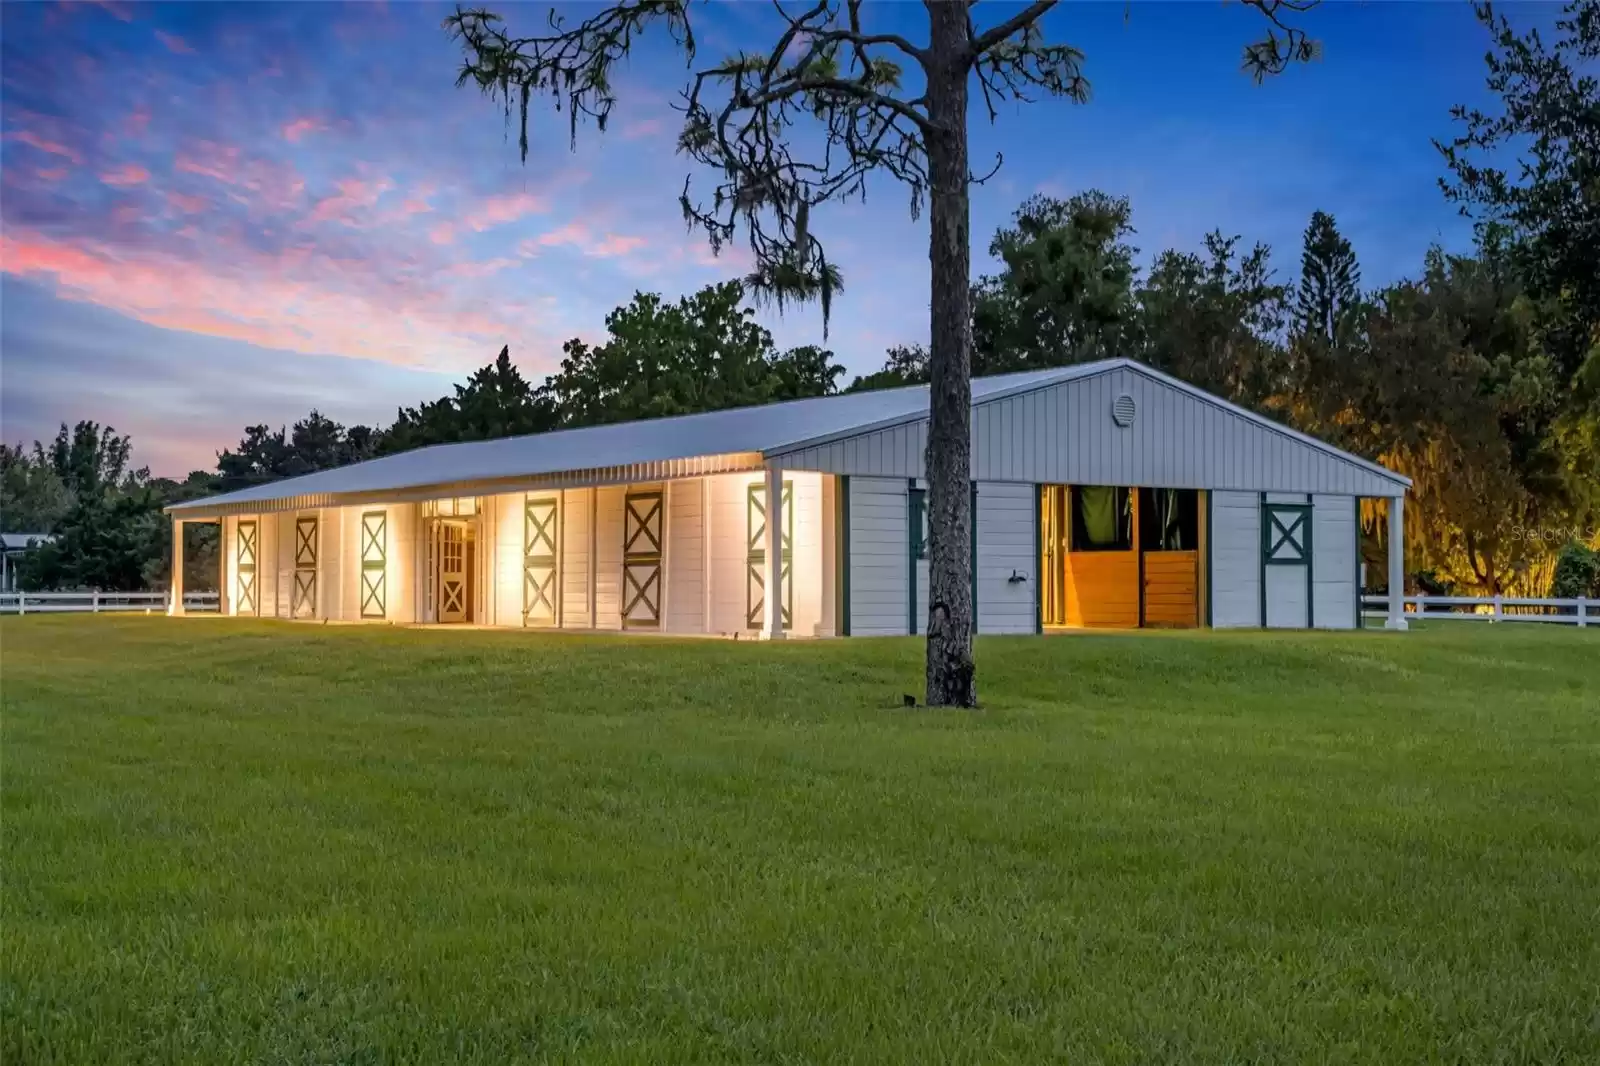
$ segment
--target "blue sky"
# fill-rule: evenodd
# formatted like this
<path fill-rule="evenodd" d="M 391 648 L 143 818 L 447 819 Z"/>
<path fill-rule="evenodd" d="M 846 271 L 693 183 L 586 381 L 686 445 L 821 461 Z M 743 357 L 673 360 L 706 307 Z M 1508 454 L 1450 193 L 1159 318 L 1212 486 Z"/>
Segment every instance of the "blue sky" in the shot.
<path fill-rule="evenodd" d="M 165 475 L 210 466 L 248 423 L 288 423 L 314 407 L 341 421 L 387 424 L 397 406 L 434 398 L 506 344 L 531 378 L 552 370 L 568 337 L 602 338 L 604 314 L 640 289 L 674 296 L 743 273 L 743 255 L 716 257 L 681 224 L 676 201 L 688 164 L 673 154 L 675 94 L 684 82 L 683 60 L 656 34 L 619 77 L 621 104 L 607 133 L 584 130 L 570 152 L 565 116 L 540 110 L 526 167 L 496 104 L 452 83 L 460 55 L 438 25 L 449 7 L 420 4 L 143 4 L 110 2 L 1 6 L 0 227 L 0 431 L 10 443 L 50 435 L 58 421 L 96 418 L 134 436 L 136 460 Z M 1252 10 L 1206 2 L 1065 4 L 1046 18 L 1047 36 L 1082 48 L 1094 96 L 1086 106 L 1049 100 L 973 121 L 974 167 L 1004 153 L 1001 174 L 972 194 L 975 271 L 989 270 L 988 238 L 1027 194 L 1096 188 L 1131 197 L 1142 259 L 1168 247 L 1194 249 L 1212 228 L 1271 244 L 1282 276 L 1296 272 L 1300 235 L 1312 210 L 1332 211 L 1355 246 L 1369 287 L 1413 273 L 1430 243 L 1465 249 L 1471 230 L 1437 190 L 1440 162 L 1429 138 L 1449 136 L 1453 103 L 1484 104 L 1484 34 L 1465 3 L 1327 3 L 1300 20 L 1323 43 L 1323 60 L 1259 86 L 1239 71 L 1240 48 L 1263 28 Z M 852 373 L 875 369 L 888 345 L 925 339 L 928 291 L 925 224 L 911 220 L 901 189 L 880 183 L 866 202 L 827 208 L 816 226 L 847 278 L 828 342 Z M 703 60 L 772 39 L 770 9 L 751 2 L 695 10 Z M 782 345 L 821 341 L 821 316 L 811 309 L 766 317 Z M 919 4 L 869 5 L 873 25 L 921 37 Z M 511 27 L 535 27 L 545 7 L 504 5 Z M 1554 6 L 1509 8 L 1517 22 L 1553 23 Z M 1016 5 L 979 6 L 993 21 Z"/>

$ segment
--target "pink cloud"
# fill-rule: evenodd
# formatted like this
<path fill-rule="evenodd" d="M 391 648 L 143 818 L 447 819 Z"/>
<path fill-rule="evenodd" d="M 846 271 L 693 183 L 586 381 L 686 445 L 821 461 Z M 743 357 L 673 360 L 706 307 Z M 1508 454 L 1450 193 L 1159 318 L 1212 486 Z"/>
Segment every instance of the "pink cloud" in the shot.
<path fill-rule="evenodd" d="M 73 149 L 58 142 L 46 139 L 26 130 L 19 130 L 4 134 L 5 139 L 15 140 L 46 153 L 64 157 L 76 164 L 81 164 L 83 160 L 80 154 Z"/>
<path fill-rule="evenodd" d="M 648 243 L 643 237 L 607 234 L 602 240 L 586 249 L 587 254 L 599 257 L 608 257 L 624 255 L 644 247 Z"/>
<path fill-rule="evenodd" d="M 118 20 L 126 23 L 133 21 L 133 15 L 130 9 L 124 5 L 113 0 L 91 0 L 95 5 L 101 8 Z"/>
<path fill-rule="evenodd" d="M 587 257 L 608 258 L 627 255 L 646 246 L 649 242 L 643 237 L 608 233 L 601 237 L 596 237 L 588 224 L 580 220 L 573 220 L 556 229 L 524 241 L 517 248 L 522 257 L 536 256 L 541 248 L 562 247 L 574 247 Z"/>
<path fill-rule="evenodd" d="M 237 146 L 197 140 L 190 148 L 179 153 L 174 166 L 177 171 L 206 177 L 252 194 L 253 200 L 240 195 L 235 197 L 239 202 L 278 211 L 293 210 L 299 206 L 304 190 L 304 182 L 292 167 L 257 158 L 246 158 Z"/>
<path fill-rule="evenodd" d="M 234 147 L 213 146 L 218 150 L 202 156 L 178 155 L 175 165 L 176 170 L 208 177 L 230 184 L 237 182 L 236 166 L 240 150 Z"/>
<path fill-rule="evenodd" d="M 489 276 L 511 267 L 518 266 L 519 260 L 501 257 L 485 261 L 468 261 L 452 264 L 441 272 L 447 277 L 463 279 L 473 279 Z"/>
<path fill-rule="evenodd" d="M 148 109 L 141 105 L 137 107 L 128 115 L 125 125 L 125 131 L 127 135 L 136 137 L 143 135 L 149 123 L 151 115 Z"/>
<path fill-rule="evenodd" d="M 309 134 L 324 131 L 329 127 L 320 119 L 315 117 L 304 117 L 292 121 L 282 126 L 282 134 L 285 139 L 291 142 L 297 142 Z"/>
<path fill-rule="evenodd" d="M 194 50 L 183 38 L 157 29 L 154 34 L 160 42 L 166 46 L 168 50 L 176 54 L 193 54 Z"/>
<path fill-rule="evenodd" d="M 490 197 L 480 202 L 476 208 L 466 213 L 462 219 L 463 224 L 478 232 L 519 219 L 530 214 L 544 213 L 548 208 L 548 201 L 542 197 L 524 192 Z"/>
<path fill-rule="evenodd" d="M 584 223 L 575 220 L 567 223 L 555 230 L 542 234 L 530 242 L 523 242 L 524 249 L 534 245 L 541 247 L 554 247 L 566 245 L 583 247 L 590 239 L 590 231 Z"/>
<path fill-rule="evenodd" d="M 431 228 L 428 235 L 431 242 L 437 245 L 447 245 L 453 243 L 455 236 L 455 226 L 450 223 L 440 223 Z"/>
<path fill-rule="evenodd" d="M 56 167 L 54 168 L 41 168 L 35 170 L 35 176 L 39 179 L 48 182 L 53 182 L 58 181 L 67 175 L 68 169 L 64 167 Z"/>
<path fill-rule="evenodd" d="M 651 118 L 626 123 L 621 131 L 624 139 L 633 140 L 653 136 L 660 133 L 664 128 L 664 124 L 661 119 Z"/>
<path fill-rule="evenodd" d="M 318 201 L 308 217 L 308 221 L 340 221 L 347 225 L 355 225 L 354 213 L 371 208 L 391 186 L 387 179 L 369 183 L 358 179 L 345 179 L 337 182 L 338 193 Z"/>
<path fill-rule="evenodd" d="M 202 212 L 212 207 L 211 202 L 202 197 L 188 195 L 169 190 L 166 194 L 166 200 L 169 205 L 186 214 L 193 214 Z"/>
<path fill-rule="evenodd" d="M 102 183 L 115 187 L 127 187 L 144 183 L 150 178 L 149 172 L 141 166 L 129 163 L 115 168 L 100 175 Z"/>
<path fill-rule="evenodd" d="M 52 280 L 60 297 L 97 304 L 156 326 L 242 340 L 268 347 L 317 354 L 330 353 L 388 363 L 454 371 L 479 365 L 486 351 L 505 343 L 554 353 L 558 342 L 539 322 L 534 306 L 485 301 L 477 291 L 460 297 L 436 280 L 444 270 L 398 256 L 382 269 L 369 262 L 332 257 L 310 242 L 271 255 L 208 232 L 194 233 L 194 240 L 210 243 L 203 255 L 188 247 L 172 252 L 111 246 L 94 239 L 62 240 L 33 230 L 0 234 L 0 263 L 8 274 Z M 510 259 L 459 265 L 453 274 L 465 278 L 486 276 L 514 264 Z"/>

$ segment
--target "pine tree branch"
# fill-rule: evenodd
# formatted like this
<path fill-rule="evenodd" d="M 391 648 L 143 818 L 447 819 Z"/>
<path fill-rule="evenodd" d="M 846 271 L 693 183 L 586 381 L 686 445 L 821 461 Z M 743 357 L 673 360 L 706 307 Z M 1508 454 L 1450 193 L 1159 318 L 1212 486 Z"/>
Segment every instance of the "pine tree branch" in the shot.
<path fill-rule="evenodd" d="M 1004 41 L 1019 31 L 1031 27 L 1046 13 L 1058 4 L 1059 0 L 1036 0 L 1017 14 L 983 33 L 972 41 L 970 54 L 973 61 L 998 44 Z"/>

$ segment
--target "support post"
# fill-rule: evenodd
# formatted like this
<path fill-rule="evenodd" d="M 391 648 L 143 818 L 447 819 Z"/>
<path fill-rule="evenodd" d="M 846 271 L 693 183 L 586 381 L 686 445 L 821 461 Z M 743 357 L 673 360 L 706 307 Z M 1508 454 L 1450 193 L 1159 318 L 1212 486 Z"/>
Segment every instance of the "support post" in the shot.
<path fill-rule="evenodd" d="M 764 557 L 764 637 L 774 640 L 783 639 L 782 616 L 782 533 L 783 529 L 782 468 L 776 464 L 767 466 L 765 474 L 765 533 L 766 541 Z"/>
<path fill-rule="evenodd" d="M 218 595 L 217 612 L 219 617 L 229 617 L 230 592 L 228 578 L 229 547 L 226 536 L 227 526 L 226 519 L 220 517 L 217 521 L 218 539 L 217 538 L 218 572 L 217 591 Z M 274 522 L 278 519 L 274 516 L 270 520 Z M 257 547 L 265 543 L 264 538 Z M 259 603 L 260 588 L 257 592 Z"/>
<path fill-rule="evenodd" d="M 598 486 L 591 486 L 589 490 L 590 498 L 588 580 L 587 593 L 590 630 L 598 629 L 597 606 L 598 534 Z"/>
<path fill-rule="evenodd" d="M 177 617 L 184 615 L 184 588 L 183 581 L 184 559 L 184 547 L 183 542 L 184 522 L 174 516 L 172 526 L 172 557 L 171 566 L 169 615 Z"/>
<path fill-rule="evenodd" d="M 1388 550 L 1389 586 L 1388 615 L 1385 628 L 1397 631 L 1407 631 L 1408 624 L 1404 616 L 1404 495 L 1398 495 L 1390 498 L 1388 512 Z"/>
<path fill-rule="evenodd" d="M 1587 598 L 1581 594 L 1577 599 L 1577 609 L 1576 611 L 1578 627 L 1583 628 L 1587 626 Z"/>
<path fill-rule="evenodd" d="M 713 633 L 712 592 L 712 574 L 710 481 L 709 476 L 702 476 L 699 480 L 700 486 L 702 566 L 702 595 L 703 631 L 707 634 Z"/>

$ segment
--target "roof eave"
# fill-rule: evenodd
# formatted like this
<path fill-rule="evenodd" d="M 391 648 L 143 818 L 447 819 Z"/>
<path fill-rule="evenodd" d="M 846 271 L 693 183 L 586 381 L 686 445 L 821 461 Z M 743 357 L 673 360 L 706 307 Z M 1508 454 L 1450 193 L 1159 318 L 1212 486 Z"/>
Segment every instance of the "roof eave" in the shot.
<path fill-rule="evenodd" d="M 243 500 L 230 500 L 228 494 L 166 506 L 163 511 L 178 520 L 206 521 L 232 516 L 368 504 L 415 502 L 452 497 L 496 495 L 521 491 L 555 490 L 636 482 L 656 481 L 759 470 L 764 463 L 759 452 L 728 452 L 520 475 L 446 482 L 432 482 L 381 489 L 290 493 Z M 294 479 L 288 479 L 275 485 L 289 486 Z"/>

